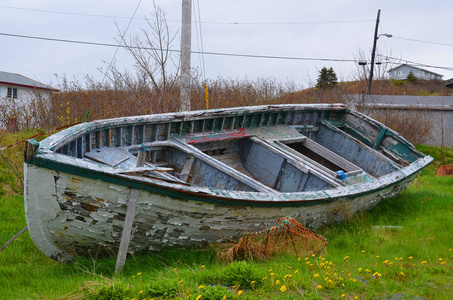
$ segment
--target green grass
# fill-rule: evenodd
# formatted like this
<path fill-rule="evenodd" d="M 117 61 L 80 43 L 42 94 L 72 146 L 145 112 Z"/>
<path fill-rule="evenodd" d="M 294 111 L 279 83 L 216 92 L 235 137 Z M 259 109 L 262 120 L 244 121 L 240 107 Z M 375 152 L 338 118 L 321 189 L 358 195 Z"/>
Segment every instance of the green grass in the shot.
<path fill-rule="evenodd" d="M 27 231 L 0 253 L 0 299 L 132 299 L 168 298 L 195 299 L 242 299 L 356 299 L 371 299 L 393 297 L 400 299 L 450 299 L 453 292 L 453 181 L 453 177 L 435 177 L 439 165 L 440 149 L 418 145 L 420 150 L 436 159 L 409 187 L 398 196 L 384 201 L 369 211 L 353 216 L 349 221 L 324 227 L 319 232 L 328 239 L 327 249 L 321 255 L 302 257 L 283 255 L 267 261 L 253 261 L 238 262 L 228 265 L 217 263 L 213 249 L 177 249 L 129 257 L 122 275 L 114 276 L 115 258 L 79 258 L 73 263 L 61 264 L 46 257 L 34 246 Z M 4 243 L 26 225 L 23 208 L 23 197 L 4 186 L 5 194 L 0 196 L 0 244 Z M 0 166 L 1 183 L 16 184 L 5 166 Z M 453 150 L 448 148 L 444 155 L 448 163 L 453 163 Z"/>

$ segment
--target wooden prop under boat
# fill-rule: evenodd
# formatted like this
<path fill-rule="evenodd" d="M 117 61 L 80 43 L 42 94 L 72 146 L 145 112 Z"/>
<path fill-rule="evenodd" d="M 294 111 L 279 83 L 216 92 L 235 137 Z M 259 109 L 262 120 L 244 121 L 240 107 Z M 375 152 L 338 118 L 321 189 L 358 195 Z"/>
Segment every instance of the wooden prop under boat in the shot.
<path fill-rule="evenodd" d="M 356 212 L 370 208 L 385 198 L 393 196 L 406 187 L 433 159 L 420 153 L 406 140 L 397 133 L 378 122 L 341 104 L 275 105 L 233 108 L 119 118 L 79 124 L 47 138 L 39 143 L 33 140 L 27 141 L 25 173 L 25 202 L 27 223 L 32 240 L 44 254 L 59 261 L 67 261 L 74 256 L 117 252 L 120 242 L 130 195 L 135 192 L 136 204 L 129 246 L 131 252 L 157 250 L 165 247 L 198 245 L 268 228 L 280 217 L 291 217 L 307 227 L 316 228 L 326 223 L 343 220 Z M 137 159 L 145 161 L 137 168 Z"/>

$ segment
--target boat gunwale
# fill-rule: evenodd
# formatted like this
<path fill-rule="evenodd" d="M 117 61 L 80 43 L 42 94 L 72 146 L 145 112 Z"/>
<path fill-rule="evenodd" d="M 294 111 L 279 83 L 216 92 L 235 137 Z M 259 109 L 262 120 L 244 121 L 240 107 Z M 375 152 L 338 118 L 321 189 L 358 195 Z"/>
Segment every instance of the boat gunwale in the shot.
<path fill-rule="evenodd" d="M 268 112 L 292 112 L 297 110 L 304 111 L 314 110 L 321 111 L 348 111 L 347 105 L 339 103 L 334 104 L 296 104 L 251 106 L 204 110 L 158 114 L 131 116 L 100 120 L 78 124 L 56 133 L 40 142 L 39 150 L 48 150 L 55 151 L 61 144 L 69 142 L 76 139 L 84 134 L 91 132 L 108 129 L 114 127 L 136 125 L 146 125 L 146 123 L 156 124 L 163 123 L 175 122 L 194 121 L 204 119 L 210 117 L 217 118 Z"/>

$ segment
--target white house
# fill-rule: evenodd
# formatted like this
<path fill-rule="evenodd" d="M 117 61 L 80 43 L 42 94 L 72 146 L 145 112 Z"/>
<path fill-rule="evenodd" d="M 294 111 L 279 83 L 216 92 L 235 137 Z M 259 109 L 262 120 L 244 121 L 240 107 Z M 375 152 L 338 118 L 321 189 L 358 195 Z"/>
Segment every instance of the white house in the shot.
<path fill-rule="evenodd" d="M 32 101 L 38 97 L 41 100 L 46 101 L 53 92 L 58 92 L 59 90 L 35 80 L 29 78 L 19 74 L 0 71 L 0 127 L 17 127 L 21 123 L 30 121 L 30 117 L 27 114 L 27 108 Z"/>
<path fill-rule="evenodd" d="M 393 68 L 388 71 L 389 77 L 389 79 L 395 79 L 402 80 L 406 79 L 410 72 L 412 71 L 416 78 L 418 79 L 423 80 L 442 80 L 443 75 L 438 74 L 424 69 L 409 65 L 410 64 L 402 64 L 398 66 Z"/>

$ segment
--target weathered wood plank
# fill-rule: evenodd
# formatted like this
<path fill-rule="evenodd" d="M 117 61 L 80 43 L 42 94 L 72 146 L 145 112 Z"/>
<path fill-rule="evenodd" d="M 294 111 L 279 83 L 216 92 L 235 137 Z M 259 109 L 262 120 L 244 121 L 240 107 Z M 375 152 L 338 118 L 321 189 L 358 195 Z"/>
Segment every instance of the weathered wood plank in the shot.
<path fill-rule="evenodd" d="M 115 273 L 120 273 L 124 266 L 126 260 L 129 243 L 131 238 L 132 228 L 135 216 L 136 210 L 137 199 L 139 194 L 139 190 L 135 189 L 131 189 L 130 196 L 127 204 L 127 208 L 126 215 L 123 228 L 119 250 L 118 252 L 116 265 L 115 269 Z M 139 168 L 144 166 L 145 162 L 145 152 L 143 148 L 138 154 L 136 166 Z"/>
<path fill-rule="evenodd" d="M 117 274 L 121 272 L 124 266 L 126 260 L 127 254 L 128 249 L 131 236 L 133 223 L 135 215 L 137 201 L 139 190 L 135 189 L 131 189 L 130 195 L 127 206 L 126 216 L 121 237 L 121 240 L 116 262 L 115 273 Z"/>

